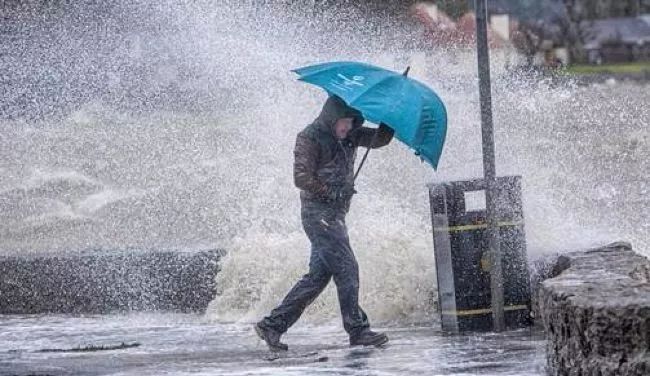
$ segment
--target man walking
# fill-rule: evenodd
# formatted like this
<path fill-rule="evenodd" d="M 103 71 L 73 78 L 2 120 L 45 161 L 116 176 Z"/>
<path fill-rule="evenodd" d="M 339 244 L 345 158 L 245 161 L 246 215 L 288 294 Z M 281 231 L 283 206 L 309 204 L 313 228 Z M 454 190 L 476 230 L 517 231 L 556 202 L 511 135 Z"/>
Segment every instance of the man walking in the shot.
<path fill-rule="evenodd" d="M 350 107 L 339 97 L 331 95 L 326 102 L 318 118 L 298 134 L 294 151 L 294 183 L 301 191 L 301 216 L 303 227 L 312 245 L 308 273 L 301 278 L 289 292 L 280 305 L 254 327 L 256 332 L 273 351 L 287 350 L 288 346 L 280 341 L 280 337 L 296 322 L 306 308 L 324 289 L 333 277 L 336 286 L 344 328 L 349 335 L 350 345 L 380 345 L 389 341 L 385 334 L 371 331 L 366 314 L 358 304 L 359 286 L 358 265 L 350 245 L 345 220 L 354 192 L 354 166 L 357 147 L 376 148 L 387 145 L 392 139 L 394 131 L 383 124 L 377 130 L 361 126 L 364 120 L 360 112 Z"/>

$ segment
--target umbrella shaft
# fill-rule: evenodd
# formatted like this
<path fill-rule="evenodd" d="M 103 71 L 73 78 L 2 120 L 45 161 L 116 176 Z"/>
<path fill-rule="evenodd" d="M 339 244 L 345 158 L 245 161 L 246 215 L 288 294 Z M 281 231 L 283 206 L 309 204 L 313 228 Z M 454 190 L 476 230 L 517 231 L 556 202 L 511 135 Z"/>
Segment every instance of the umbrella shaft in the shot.
<path fill-rule="evenodd" d="M 354 173 L 353 181 L 356 181 L 356 179 L 358 175 L 366 160 L 370 150 L 374 145 L 378 134 L 379 128 L 375 129 L 375 130 L 369 146 L 366 151 L 355 174 Z"/>

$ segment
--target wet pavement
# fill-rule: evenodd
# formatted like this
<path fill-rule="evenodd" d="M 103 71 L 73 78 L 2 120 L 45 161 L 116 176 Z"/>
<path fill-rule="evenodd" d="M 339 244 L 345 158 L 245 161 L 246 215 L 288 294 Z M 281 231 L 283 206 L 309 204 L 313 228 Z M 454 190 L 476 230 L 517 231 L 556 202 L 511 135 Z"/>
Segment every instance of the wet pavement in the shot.
<path fill-rule="evenodd" d="M 385 348 L 349 348 L 345 334 L 338 324 L 326 325 L 297 324 L 283 339 L 291 346 L 287 354 L 271 354 L 255 336 L 249 324 L 211 322 L 202 316 L 170 314 L 132 314 L 121 316 L 0 316 L 0 375 L 254 375 L 392 375 L 415 374 L 442 375 L 544 375 L 544 337 L 536 330 L 522 330 L 498 334 L 476 334 L 460 336 L 443 335 L 436 324 L 411 326 L 388 325 L 378 329 L 387 331 L 392 341 Z M 117 346 L 122 344 L 133 346 L 119 350 L 75 351 L 79 349 Z"/>

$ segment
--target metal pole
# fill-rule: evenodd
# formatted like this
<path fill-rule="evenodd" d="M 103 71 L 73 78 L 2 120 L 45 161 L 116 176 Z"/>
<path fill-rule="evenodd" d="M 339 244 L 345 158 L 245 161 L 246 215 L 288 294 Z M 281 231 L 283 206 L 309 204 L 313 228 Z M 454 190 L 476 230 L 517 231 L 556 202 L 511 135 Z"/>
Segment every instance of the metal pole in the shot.
<path fill-rule="evenodd" d="M 475 0 L 478 68 L 482 132 L 483 165 L 486 188 L 486 205 L 488 226 L 487 230 L 490 260 L 491 288 L 491 301 L 494 331 L 503 331 L 505 327 L 504 314 L 503 280 L 496 199 L 496 182 L 495 159 L 492 112 L 489 53 L 487 35 L 487 13 L 486 0 Z"/>

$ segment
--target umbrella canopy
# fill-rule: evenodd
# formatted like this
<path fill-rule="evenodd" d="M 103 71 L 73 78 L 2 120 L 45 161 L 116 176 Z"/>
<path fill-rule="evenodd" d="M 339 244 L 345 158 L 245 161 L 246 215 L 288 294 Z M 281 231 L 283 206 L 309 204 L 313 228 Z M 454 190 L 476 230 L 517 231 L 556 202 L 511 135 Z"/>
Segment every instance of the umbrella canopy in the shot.
<path fill-rule="evenodd" d="M 331 95 L 338 95 L 350 106 L 360 111 L 367 120 L 377 124 L 383 123 L 394 129 L 396 137 L 415 151 L 416 155 L 430 164 L 436 169 L 441 155 L 446 135 L 447 117 L 445 106 L 436 93 L 421 82 L 407 77 L 406 72 L 402 74 L 364 63 L 350 62 L 330 62 L 292 70 L 299 75 L 299 80 L 321 87 Z"/>

